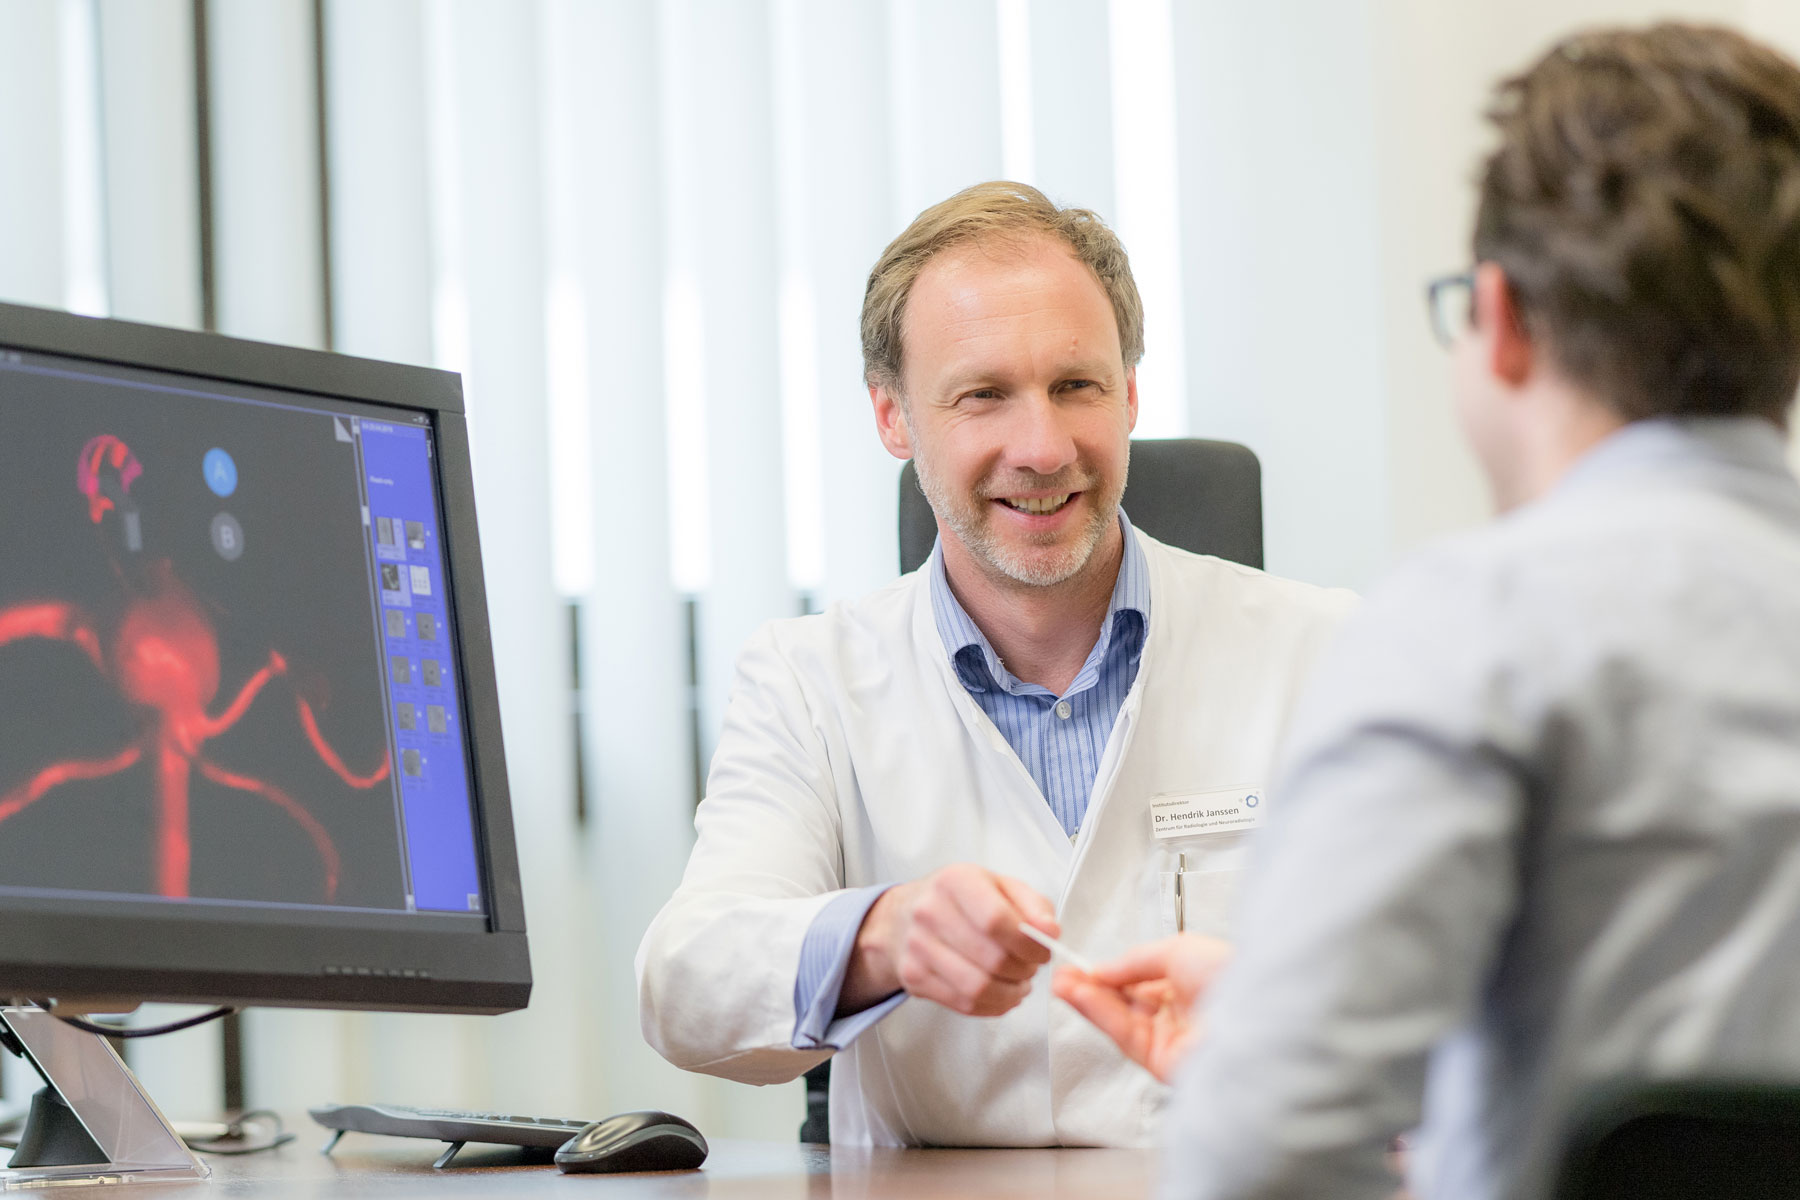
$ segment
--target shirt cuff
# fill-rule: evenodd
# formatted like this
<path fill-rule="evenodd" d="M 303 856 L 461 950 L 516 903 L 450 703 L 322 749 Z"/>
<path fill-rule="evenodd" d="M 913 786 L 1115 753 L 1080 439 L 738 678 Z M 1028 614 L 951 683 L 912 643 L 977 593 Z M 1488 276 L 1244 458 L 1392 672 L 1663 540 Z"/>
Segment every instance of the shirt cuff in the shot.
<path fill-rule="evenodd" d="M 791 1045 L 796 1049 L 843 1049 L 907 998 L 903 989 L 856 1013 L 834 1019 L 857 933 L 873 902 L 892 884 L 880 884 L 839 893 L 819 911 L 803 938 L 794 992 L 796 1019 Z"/>

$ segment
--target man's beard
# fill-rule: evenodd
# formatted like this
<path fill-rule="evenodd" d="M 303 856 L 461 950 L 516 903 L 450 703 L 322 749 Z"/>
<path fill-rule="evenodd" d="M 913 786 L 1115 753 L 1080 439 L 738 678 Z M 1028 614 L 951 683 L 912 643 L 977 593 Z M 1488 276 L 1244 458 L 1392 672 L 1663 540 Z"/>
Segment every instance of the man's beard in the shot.
<path fill-rule="evenodd" d="M 1111 487 L 1095 472 L 1080 466 L 1050 477 L 1018 472 L 1004 481 L 984 481 L 972 495 L 953 495 L 936 474 L 925 455 L 916 455 L 914 461 L 921 487 L 935 515 L 945 523 L 971 555 L 988 570 L 1027 586 L 1050 587 L 1065 582 L 1083 570 L 1114 523 L 1124 488 L 1124 472 Z M 1066 546 L 1047 554 L 1024 552 L 995 533 L 992 498 L 1024 491 L 1081 492 L 1092 500 L 1089 520 Z M 1041 546 L 1055 546 L 1057 535 L 1049 535 Z"/>

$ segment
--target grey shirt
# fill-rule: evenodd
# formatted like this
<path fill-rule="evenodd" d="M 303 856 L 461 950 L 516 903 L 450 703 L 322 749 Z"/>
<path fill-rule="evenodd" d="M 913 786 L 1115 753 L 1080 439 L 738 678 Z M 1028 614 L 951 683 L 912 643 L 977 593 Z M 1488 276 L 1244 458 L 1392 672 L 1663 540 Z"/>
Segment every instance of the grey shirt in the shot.
<path fill-rule="evenodd" d="M 1633 423 L 1593 448 L 1543 500 L 1414 558 L 1370 598 L 1325 659 L 1296 717 L 1238 909 L 1240 955 L 1210 998 L 1206 1040 L 1185 1065 L 1168 1115 L 1165 1197 L 1386 1197 L 1394 1190 L 1383 1147 L 1425 1115 L 1411 1174 L 1416 1195 L 1461 1200 L 1539 1195 L 1572 1103 L 1591 1082 L 1615 1075 L 1723 1072 L 1800 1077 L 1800 493 L 1773 425 L 1748 418 Z"/>

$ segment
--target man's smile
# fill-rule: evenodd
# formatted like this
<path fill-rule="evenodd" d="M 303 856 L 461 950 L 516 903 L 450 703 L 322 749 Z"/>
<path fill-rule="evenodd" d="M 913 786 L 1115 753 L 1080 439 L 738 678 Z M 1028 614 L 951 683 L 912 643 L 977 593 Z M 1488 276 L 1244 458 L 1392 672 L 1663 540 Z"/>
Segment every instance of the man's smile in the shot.
<path fill-rule="evenodd" d="M 999 501 L 1018 511 L 1034 515 L 1048 515 L 1058 511 L 1075 496 L 1081 493 L 1066 492 L 1042 496 L 998 497 Z"/>

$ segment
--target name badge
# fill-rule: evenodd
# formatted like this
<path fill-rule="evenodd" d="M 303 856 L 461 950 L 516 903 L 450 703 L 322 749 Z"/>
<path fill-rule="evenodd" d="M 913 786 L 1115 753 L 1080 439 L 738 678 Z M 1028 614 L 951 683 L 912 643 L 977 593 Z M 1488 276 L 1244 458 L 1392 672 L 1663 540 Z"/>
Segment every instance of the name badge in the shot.
<path fill-rule="evenodd" d="M 1265 808 L 1263 787 L 1249 785 L 1200 793 L 1156 798 L 1150 804 L 1152 834 L 1158 840 L 1241 832 L 1257 828 L 1262 824 Z"/>

